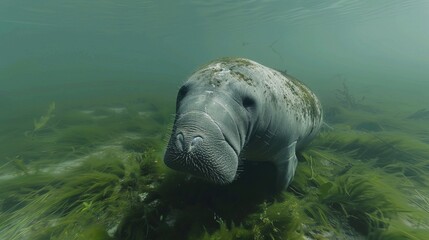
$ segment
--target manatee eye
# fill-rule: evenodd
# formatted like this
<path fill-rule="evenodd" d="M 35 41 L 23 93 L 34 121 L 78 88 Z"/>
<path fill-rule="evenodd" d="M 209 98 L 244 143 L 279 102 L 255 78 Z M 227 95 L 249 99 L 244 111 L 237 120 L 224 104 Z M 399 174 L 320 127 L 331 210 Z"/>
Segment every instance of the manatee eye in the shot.
<path fill-rule="evenodd" d="M 254 108 L 256 104 L 254 99 L 253 98 L 249 96 L 245 96 L 244 98 L 243 96 L 242 103 L 243 107 L 247 109 L 248 110 Z"/>
<path fill-rule="evenodd" d="M 176 100 L 177 104 L 179 102 L 185 97 L 189 90 L 189 86 L 188 85 L 184 85 L 179 89 L 177 97 L 177 102 Z"/>

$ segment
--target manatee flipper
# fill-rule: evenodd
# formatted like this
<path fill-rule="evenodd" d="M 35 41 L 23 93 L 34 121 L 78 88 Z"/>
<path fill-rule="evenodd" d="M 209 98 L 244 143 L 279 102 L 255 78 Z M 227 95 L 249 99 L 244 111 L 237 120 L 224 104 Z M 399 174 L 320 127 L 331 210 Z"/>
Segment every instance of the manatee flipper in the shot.
<path fill-rule="evenodd" d="M 277 176 L 276 177 L 276 190 L 282 190 L 287 188 L 293 179 L 298 162 L 296 155 L 296 140 L 292 143 L 283 150 L 277 154 L 275 164 Z"/>

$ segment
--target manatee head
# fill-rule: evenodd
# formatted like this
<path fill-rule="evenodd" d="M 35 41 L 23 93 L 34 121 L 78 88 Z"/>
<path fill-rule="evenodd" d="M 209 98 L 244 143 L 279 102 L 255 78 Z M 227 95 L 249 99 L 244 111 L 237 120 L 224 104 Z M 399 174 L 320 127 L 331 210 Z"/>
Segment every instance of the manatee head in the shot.
<path fill-rule="evenodd" d="M 221 86 L 215 86 L 204 81 L 197 77 L 192 78 L 180 88 L 177 98 L 176 107 L 176 116 L 170 139 L 164 157 L 164 161 L 167 166 L 173 169 L 191 174 L 217 184 L 225 184 L 230 183 L 235 179 L 239 162 L 239 156 L 252 128 L 252 113 L 256 106 L 256 101 L 249 96 L 248 92 L 244 91 L 241 87 L 234 84 L 225 84 Z"/>

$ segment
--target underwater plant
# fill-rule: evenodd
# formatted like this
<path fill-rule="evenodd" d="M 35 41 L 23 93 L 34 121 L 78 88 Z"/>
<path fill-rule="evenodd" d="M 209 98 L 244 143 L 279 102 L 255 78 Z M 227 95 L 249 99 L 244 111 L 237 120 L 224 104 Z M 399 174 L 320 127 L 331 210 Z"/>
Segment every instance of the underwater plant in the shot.
<path fill-rule="evenodd" d="M 33 132 L 39 131 L 46 127 L 47 124 L 49 120 L 53 117 L 53 113 L 55 110 L 56 106 L 55 102 L 51 102 L 51 103 L 48 107 L 46 114 L 41 116 L 39 119 L 34 119 L 34 127 Z"/>
<path fill-rule="evenodd" d="M 140 202 L 139 191 L 148 190 L 147 184 L 155 180 L 146 178 L 147 174 L 141 174 L 141 170 L 153 169 L 145 156 L 139 157 L 115 151 L 108 151 L 103 154 L 90 157 L 80 165 L 57 175 L 46 173 L 38 173 L 30 174 L 2 183 L 7 185 L 0 196 L 3 205 L 0 220 L 0 235 L 4 239 L 20 239 L 24 238 L 39 239 L 45 239 L 49 236 L 53 239 L 84 239 L 84 236 L 96 234 L 104 237 L 99 239 L 111 239 L 112 233 L 108 234 L 108 230 L 118 225 L 118 217 L 126 213 L 131 202 Z M 142 181 L 141 188 L 134 188 L 136 181 Z M 23 192 L 17 192 L 15 188 L 25 187 Z"/>
<path fill-rule="evenodd" d="M 360 103 L 365 100 L 365 96 L 363 96 L 360 100 L 356 100 L 355 96 L 350 92 L 349 88 L 346 83 L 346 79 L 345 77 L 341 75 L 337 75 L 336 78 L 340 79 L 342 83 L 342 87 L 338 89 L 335 90 L 337 100 L 342 106 L 346 108 L 351 109 L 363 108 L 363 107 Z"/>

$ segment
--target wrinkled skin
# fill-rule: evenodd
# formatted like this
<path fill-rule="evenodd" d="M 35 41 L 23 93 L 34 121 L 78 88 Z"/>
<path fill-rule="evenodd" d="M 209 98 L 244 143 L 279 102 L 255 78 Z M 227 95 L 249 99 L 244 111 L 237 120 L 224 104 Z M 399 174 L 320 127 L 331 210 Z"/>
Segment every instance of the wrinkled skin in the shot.
<path fill-rule="evenodd" d="M 174 125 L 173 133 L 170 139 L 165 157 L 165 163 L 172 168 L 181 171 L 188 172 L 194 175 L 199 176 L 220 184 L 232 182 L 235 177 L 238 165 L 238 159 L 245 141 L 244 136 L 250 123 L 248 113 L 242 105 L 233 98 L 238 98 L 239 92 L 234 94 L 235 97 L 225 93 L 201 89 L 197 87 L 185 85 L 179 92 L 177 107 L 177 114 Z M 181 99 L 182 95 L 186 95 Z"/>
<path fill-rule="evenodd" d="M 320 128 L 322 117 L 320 104 L 316 97 L 303 85 L 290 77 L 252 61 L 245 59 L 220 59 L 200 69 L 192 75 L 179 91 L 176 104 L 176 116 L 171 137 L 168 144 L 164 159 L 166 165 L 176 170 L 186 172 L 218 184 L 225 184 L 230 183 L 236 178 L 239 161 L 269 161 L 276 165 L 277 172 L 277 184 L 279 188 L 287 187 L 294 175 L 297 162 L 295 152 L 297 147 L 301 147 L 313 138 Z"/>

